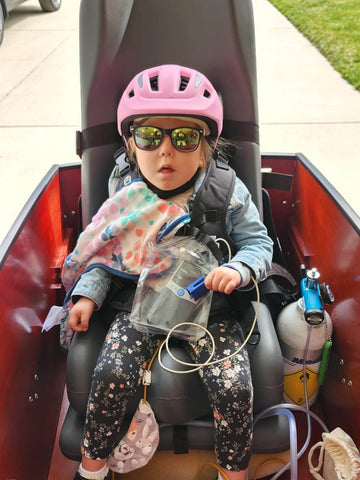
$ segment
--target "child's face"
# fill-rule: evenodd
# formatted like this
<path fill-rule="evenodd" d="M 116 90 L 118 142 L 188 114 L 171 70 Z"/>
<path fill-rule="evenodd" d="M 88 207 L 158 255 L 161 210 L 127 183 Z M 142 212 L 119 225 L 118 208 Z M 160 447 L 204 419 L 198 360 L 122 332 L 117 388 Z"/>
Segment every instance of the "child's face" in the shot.
<path fill-rule="evenodd" d="M 190 152 L 181 152 L 175 149 L 168 135 L 165 135 L 158 148 L 152 151 L 145 151 L 140 149 L 135 146 L 133 138 L 129 139 L 131 147 L 135 149 L 137 163 L 139 168 L 146 179 L 159 189 L 164 190 L 172 190 L 180 187 L 190 180 L 194 175 L 198 168 L 203 166 L 201 142 L 196 151 Z M 153 117 L 148 119 L 141 125 L 148 125 L 168 129 L 187 126 L 188 127 L 200 127 L 195 123 L 187 120 L 185 121 L 178 118 L 161 118 Z"/>

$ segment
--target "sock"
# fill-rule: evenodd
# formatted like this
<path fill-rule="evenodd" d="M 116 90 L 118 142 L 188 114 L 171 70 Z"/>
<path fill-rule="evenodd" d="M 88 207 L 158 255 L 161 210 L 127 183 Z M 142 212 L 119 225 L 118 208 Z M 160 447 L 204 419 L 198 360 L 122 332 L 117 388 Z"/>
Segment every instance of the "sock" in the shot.
<path fill-rule="evenodd" d="M 89 480 L 104 480 L 109 470 L 109 469 L 106 464 L 99 471 L 93 472 L 88 471 L 83 468 L 82 464 L 80 464 L 78 471 L 80 475 Z"/>

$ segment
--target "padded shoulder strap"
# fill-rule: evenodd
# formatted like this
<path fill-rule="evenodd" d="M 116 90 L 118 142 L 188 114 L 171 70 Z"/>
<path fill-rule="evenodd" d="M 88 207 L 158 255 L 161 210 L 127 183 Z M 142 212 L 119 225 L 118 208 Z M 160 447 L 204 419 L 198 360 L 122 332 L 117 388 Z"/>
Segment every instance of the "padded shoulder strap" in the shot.
<path fill-rule="evenodd" d="M 204 233 L 223 238 L 228 241 L 233 251 L 235 245 L 227 233 L 226 226 L 226 217 L 227 211 L 234 189 L 236 176 L 234 171 L 228 164 L 226 159 L 220 152 L 216 158 L 212 159 L 203 182 L 194 200 L 191 215 L 191 225 L 197 227 Z"/>
<path fill-rule="evenodd" d="M 115 152 L 114 156 L 115 162 L 115 166 L 112 171 L 108 181 L 108 189 L 110 197 L 123 187 L 128 185 L 134 180 L 139 177 L 138 171 L 136 169 L 132 168 L 129 162 L 124 148 L 121 148 Z"/>

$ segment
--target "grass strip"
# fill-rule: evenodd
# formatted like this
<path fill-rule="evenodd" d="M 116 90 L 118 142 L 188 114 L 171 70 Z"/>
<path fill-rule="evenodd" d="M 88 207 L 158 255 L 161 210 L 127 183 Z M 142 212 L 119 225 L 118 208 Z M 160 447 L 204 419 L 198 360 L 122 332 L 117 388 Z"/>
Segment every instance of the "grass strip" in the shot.
<path fill-rule="evenodd" d="M 360 91 L 360 0 L 268 0 L 328 59 L 328 60 L 335 69 L 351 84 Z"/>

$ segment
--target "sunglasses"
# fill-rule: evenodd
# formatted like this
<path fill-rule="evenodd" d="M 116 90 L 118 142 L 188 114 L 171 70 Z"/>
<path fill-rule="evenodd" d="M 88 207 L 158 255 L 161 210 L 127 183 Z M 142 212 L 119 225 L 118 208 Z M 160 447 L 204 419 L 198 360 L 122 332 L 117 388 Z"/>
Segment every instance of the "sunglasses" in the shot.
<path fill-rule="evenodd" d="M 193 152 L 198 148 L 201 138 L 204 133 L 203 129 L 191 127 L 181 127 L 170 129 L 166 129 L 150 126 L 130 126 L 130 131 L 134 139 L 136 145 L 140 150 L 151 151 L 157 149 L 160 145 L 164 135 L 168 135 L 175 149 L 181 152 Z"/>

